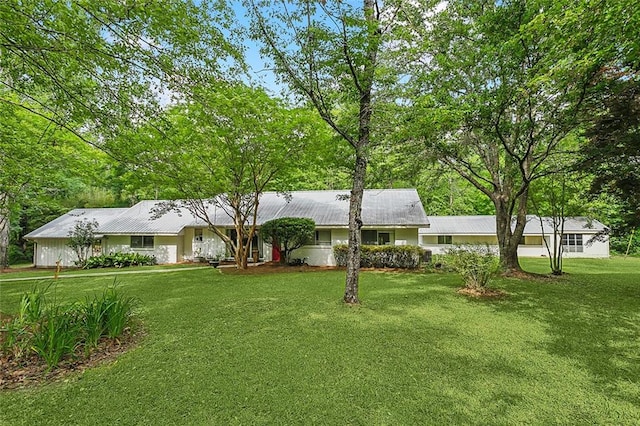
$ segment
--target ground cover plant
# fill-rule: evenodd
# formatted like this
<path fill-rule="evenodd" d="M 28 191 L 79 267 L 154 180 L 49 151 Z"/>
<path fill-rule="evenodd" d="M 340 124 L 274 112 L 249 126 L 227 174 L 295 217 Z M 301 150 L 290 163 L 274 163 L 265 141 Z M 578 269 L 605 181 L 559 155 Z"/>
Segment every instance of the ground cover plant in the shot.
<path fill-rule="evenodd" d="M 148 335 L 140 345 L 112 362 L 43 386 L 0 392 L 0 424 L 319 424 L 638 424 L 640 417 L 640 259 L 566 260 L 566 275 L 558 278 L 527 280 L 497 278 L 491 285 L 508 293 L 503 299 L 474 299 L 457 293 L 462 284 L 458 274 L 440 271 L 433 273 L 364 271 L 361 276 L 362 306 L 345 306 L 341 300 L 345 271 L 300 272 L 261 274 L 229 274 L 211 268 L 171 273 L 128 276 L 121 289 L 140 301 Z M 62 302 L 99 294 L 112 277 L 61 279 L 56 293 Z M 33 285 L 28 282 L 2 282 L 0 312 L 17 313 L 21 294 Z M 522 259 L 525 271 L 548 273 L 546 259 Z"/>
<path fill-rule="evenodd" d="M 83 269 L 106 268 L 114 267 L 119 268 L 134 266 L 150 266 L 154 265 L 158 262 L 155 257 L 151 255 L 145 255 L 137 253 L 118 253 L 103 254 L 98 256 L 92 256 L 87 259 L 80 265 Z"/>

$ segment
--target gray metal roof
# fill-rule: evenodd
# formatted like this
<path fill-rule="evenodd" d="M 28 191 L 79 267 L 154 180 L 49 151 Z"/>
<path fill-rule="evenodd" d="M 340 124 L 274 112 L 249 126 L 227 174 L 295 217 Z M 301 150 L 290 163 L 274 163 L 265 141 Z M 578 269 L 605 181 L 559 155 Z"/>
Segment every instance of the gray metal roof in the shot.
<path fill-rule="evenodd" d="M 114 219 L 119 215 L 127 211 L 127 208 L 92 208 L 90 209 L 74 209 L 48 223 L 29 233 L 24 237 L 28 239 L 43 238 L 66 238 L 73 229 L 77 221 L 87 220 L 91 221 L 95 220 L 98 224 L 99 231 L 103 224 Z"/>
<path fill-rule="evenodd" d="M 485 216 L 429 216 L 428 219 L 430 224 L 430 228 L 419 228 L 419 234 L 424 235 L 496 235 L 496 219 L 495 215 Z M 565 220 L 564 233 L 596 233 L 608 228 L 597 220 L 583 217 L 570 217 Z M 543 229 L 541 226 L 539 217 L 531 215 L 527 217 L 527 222 L 525 226 L 524 235 L 541 235 Z M 547 217 L 543 217 L 544 231 L 545 234 L 553 233 L 553 229 L 551 219 Z"/>
<path fill-rule="evenodd" d="M 159 217 L 154 217 L 153 209 L 164 201 L 152 200 L 144 200 L 127 209 L 79 209 L 68 213 L 27 235 L 27 238 L 62 238 L 67 237 L 75 222 L 82 215 L 95 216 L 99 224 L 98 232 L 102 234 L 121 235 L 178 235 L 184 227 L 206 226 L 204 222 L 196 218 L 183 206 L 176 211 L 170 211 Z M 288 198 L 277 192 L 265 192 L 261 197 L 258 212 L 258 225 L 275 218 L 290 217 L 304 217 L 313 219 L 318 227 L 348 226 L 349 199 L 343 198 L 349 194 L 348 190 L 332 191 L 293 191 Z M 419 227 L 430 226 L 416 189 L 383 189 L 381 190 L 364 190 L 362 212 L 363 226 L 386 226 L 390 227 L 407 226 Z M 208 208 L 209 216 L 218 227 L 233 227 L 232 218 L 225 213 L 224 209 L 211 203 Z"/>
<path fill-rule="evenodd" d="M 146 200 L 138 203 L 100 227 L 99 229 L 101 233 L 115 235 L 176 235 L 180 233 L 185 226 L 196 221 L 188 210 L 182 209 L 180 213 L 171 211 L 157 218 L 154 217 L 153 208 L 161 201 L 153 200 Z"/>
<path fill-rule="evenodd" d="M 265 193 L 261 201 L 259 222 L 282 217 L 305 217 L 313 219 L 317 226 L 347 226 L 349 209 L 348 190 L 331 190 L 329 191 L 298 191 L 292 192 L 290 201 L 286 202 L 282 196 L 276 193 Z M 384 189 L 376 190 L 370 189 L 364 191 L 362 206 L 362 218 L 363 226 L 428 226 L 429 223 L 418 195 L 416 189 Z M 263 206 L 270 214 L 263 214 Z"/>

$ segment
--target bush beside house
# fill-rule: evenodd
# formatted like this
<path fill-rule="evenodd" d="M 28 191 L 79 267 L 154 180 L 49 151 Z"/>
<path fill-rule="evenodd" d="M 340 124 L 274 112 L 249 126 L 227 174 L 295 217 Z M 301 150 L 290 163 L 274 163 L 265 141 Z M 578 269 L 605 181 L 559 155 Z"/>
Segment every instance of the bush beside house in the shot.
<path fill-rule="evenodd" d="M 361 248 L 361 258 L 360 267 L 391 268 L 414 269 L 419 268 L 424 251 L 421 247 L 409 245 L 401 246 L 383 245 L 385 246 L 363 245 Z M 346 266 L 348 249 L 348 245 L 335 245 L 333 251 L 337 266 Z"/>

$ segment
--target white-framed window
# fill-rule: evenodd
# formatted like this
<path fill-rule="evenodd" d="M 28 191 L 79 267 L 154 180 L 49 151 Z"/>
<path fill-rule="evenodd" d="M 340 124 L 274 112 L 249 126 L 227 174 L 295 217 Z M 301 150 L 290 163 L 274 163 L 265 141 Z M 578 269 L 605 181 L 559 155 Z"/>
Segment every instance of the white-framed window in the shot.
<path fill-rule="evenodd" d="M 582 234 L 562 234 L 562 244 L 564 252 L 576 252 L 580 253 L 584 251 L 583 238 Z"/>
<path fill-rule="evenodd" d="M 452 244 L 452 236 L 450 235 L 438 235 L 437 240 L 439 245 L 440 244 Z"/>
<path fill-rule="evenodd" d="M 331 244 L 331 231 L 329 230 L 316 230 L 315 233 L 315 239 L 314 244 L 317 245 L 326 246 L 330 246 Z"/>
<path fill-rule="evenodd" d="M 203 240 L 203 229 L 201 228 L 195 228 L 194 231 L 194 241 L 197 242 L 202 242 Z"/>
<path fill-rule="evenodd" d="M 154 236 L 131 236 L 130 247 L 133 249 L 154 249 Z"/>
<path fill-rule="evenodd" d="M 362 230 L 361 233 L 362 245 L 391 245 L 395 243 L 394 235 L 394 231 Z"/>

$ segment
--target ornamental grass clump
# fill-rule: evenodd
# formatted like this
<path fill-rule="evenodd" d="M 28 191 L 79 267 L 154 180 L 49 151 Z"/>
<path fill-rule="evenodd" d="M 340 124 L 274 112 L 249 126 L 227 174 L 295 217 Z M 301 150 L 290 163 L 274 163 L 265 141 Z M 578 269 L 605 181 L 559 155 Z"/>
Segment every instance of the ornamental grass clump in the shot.
<path fill-rule="evenodd" d="M 104 341 L 118 341 L 124 334 L 132 332 L 135 325 L 134 312 L 138 300 L 122 295 L 117 289 L 117 282 L 105 289 L 101 296 L 86 299 L 84 303 L 77 303 L 62 305 L 55 300 L 49 301 L 45 297 L 50 285 L 40 289 L 35 288 L 30 292 L 24 294 L 21 301 L 18 315 L 1 327 L 0 349 L 3 356 L 15 359 L 25 359 L 35 356 L 45 362 L 49 371 L 58 365 L 65 358 L 89 357 Z"/>
<path fill-rule="evenodd" d="M 55 305 L 48 309 L 40 320 L 32 327 L 31 346 L 32 350 L 41 358 L 45 361 L 49 369 L 57 366 L 64 357 L 73 354 L 81 342 L 81 329 L 77 310 L 72 306 L 67 307 Z"/>
<path fill-rule="evenodd" d="M 499 260 L 494 250 L 487 245 L 467 245 L 452 248 L 447 251 L 446 264 L 452 268 L 462 276 L 466 288 L 482 293 L 486 292 L 489 281 L 499 272 Z"/>

